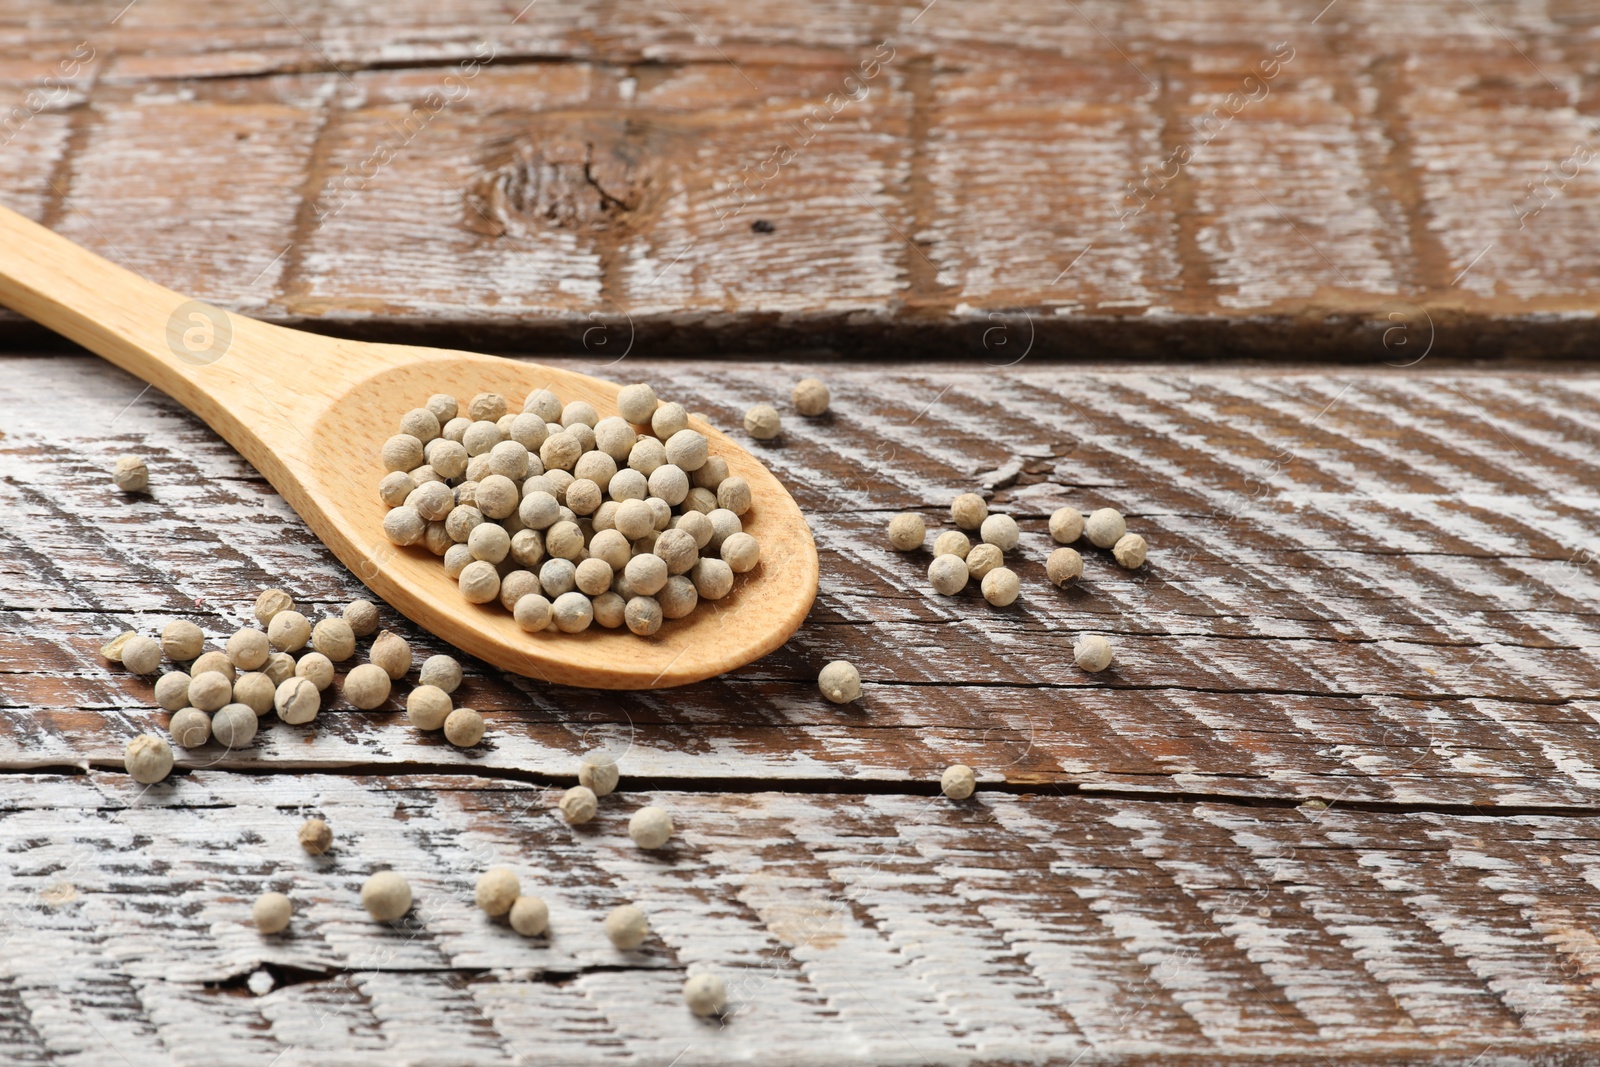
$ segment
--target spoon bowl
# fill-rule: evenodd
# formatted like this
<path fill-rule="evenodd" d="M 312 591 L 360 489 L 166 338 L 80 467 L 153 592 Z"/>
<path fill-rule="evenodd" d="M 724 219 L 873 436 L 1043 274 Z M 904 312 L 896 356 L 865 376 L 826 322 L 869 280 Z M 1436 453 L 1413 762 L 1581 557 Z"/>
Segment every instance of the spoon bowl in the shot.
<path fill-rule="evenodd" d="M 751 488 L 752 504 L 743 524 L 762 546 L 761 562 L 723 600 L 702 602 L 687 617 L 667 621 L 652 638 L 594 626 L 582 633 L 524 632 L 497 600 L 485 605 L 468 604 L 438 558 L 422 547 L 401 548 L 386 541 L 377 486 L 385 472 L 379 451 L 404 413 L 443 391 L 466 401 L 479 392 L 499 392 L 519 409 L 525 395 L 548 387 L 564 401 L 586 400 L 604 416 L 616 413 L 617 384 L 564 369 L 472 353 L 350 341 L 275 326 L 183 297 L 97 257 L 46 229 L 0 207 L 0 301 L 161 389 L 204 420 L 258 469 L 338 558 L 383 600 L 441 639 L 500 668 L 555 684 L 611 689 L 663 688 L 705 679 L 753 661 L 780 646 L 800 626 L 815 597 L 819 569 L 815 546 L 799 506 L 761 462 L 720 431 L 694 417 L 689 423 Z"/>

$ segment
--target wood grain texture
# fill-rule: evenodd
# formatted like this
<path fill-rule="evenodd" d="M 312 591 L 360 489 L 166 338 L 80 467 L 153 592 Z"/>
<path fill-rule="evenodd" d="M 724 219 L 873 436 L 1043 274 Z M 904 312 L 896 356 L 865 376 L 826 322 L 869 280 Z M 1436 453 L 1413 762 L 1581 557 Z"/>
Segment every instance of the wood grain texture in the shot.
<path fill-rule="evenodd" d="M 1594 381 L 1567 374 L 1072 371 L 1024 364 L 1006 370 L 839 368 L 827 372 L 835 404 L 822 421 L 789 417 L 780 443 L 750 446 L 793 492 L 810 519 L 824 574 L 809 623 L 780 651 L 730 675 L 668 694 L 605 694 L 517 681 L 472 661 L 462 699 L 489 715 L 489 742 L 465 754 L 400 726 L 398 698 L 381 714 L 354 713 L 335 700 L 312 732 L 270 730 L 250 753 L 196 752 L 193 762 L 254 767 L 458 766 L 545 781 L 597 744 L 629 752 L 640 772 L 668 781 L 929 782 L 950 762 L 968 762 L 987 783 L 1351 803 L 1589 810 L 1600 775 L 1600 672 L 1596 669 L 1594 435 L 1600 424 Z M 220 637 L 245 616 L 256 589 L 285 585 L 317 615 L 362 591 L 244 462 L 189 416 L 118 372 L 89 360 L 11 358 L 4 363 L 0 487 L 6 498 L 3 655 L 7 679 L 0 762 L 13 767 L 116 763 L 127 736 L 162 723 L 144 682 L 109 669 L 94 652 L 110 634 L 186 616 Z M 1022 598 L 1009 610 L 926 591 L 927 553 L 895 554 L 882 538 L 890 514 L 917 509 L 940 529 L 954 494 L 982 486 L 1022 523 Z M 605 372 L 655 382 L 725 426 L 755 401 L 782 400 L 804 365 L 629 362 Z M 1047 585 L 1045 516 L 1062 505 L 1119 507 L 1153 547 L 1146 568 L 1129 573 L 1089 550 L 1084 581 L 1066 592 Z M 867 684 L 862 704 L 839 709 L 818 699 L 815 672 L 836 657 L 856 661 Z M 1109 633 L 1119 656 L 1112 672 L 1088 677 L 1070 663 L 1071 639 L 1085 629 Z M 153 494 L 127 499 L 108 486 L 111 458 L 130 449 L 150 458 Z M 390 616 L 421 652 L 441 646 Z"/>
<path fill-rule="evenodd" d="M 1594 989 L 1600 858 L 1594 817 L 1416 815 L 980 793 L 968 803 L 928 797 L 672 793 L 629 781 L 585 828 L 562 823 L 551 790 L 457 776 L 241 775 L 204 769 L 142 792 L 123 775 L 6 775 L 0 835 L 8 872 L 0 886 L 0 996 L 8 1006 L 0 1047 L 8 1062 L 251 1063 L 927 1063 L 1337 1063 L 1572 1064 L 1594 1055 L 1600 1000 Z M 508 866 L 551 907 L 551 934 L 525 940 L 473 908 L 472 885 L 488 865 Z M 385 866 L 409 877 L 417 907 L 397 928 L 371 923 L 358 905 L 359 883 Z M 670 808 L 680 829 L 672 848 L 651 855 L 634 849 L 622 830 L 629 812 L 646 801 Z M 721 1023 L 696 1020 L 679 1003 L 686 972 L 723 976 L 733 1010 Z M 654 932 L 639 952 L 615 951 L 600 932 L 604 912 L 624 902 L 644 909 Z M 287 934 L 263 938 L 248 923 L 249 902 L 267 889 L 289 893 L 297 911 Z M 293 833 L 311 813 L 327 817 L 337 837 L 329 856 L 305 857 Z"/>
<path fill-rule="evenodd" d="M 1508 0 L 1443 10 L 1430 3 L 1135 2 L 694 2 L 661 8 L 545 0 L 532 7 L 485 0 L 382 6 L 141 0 L 123 13 L 0 2 L 0 200 L 112 258 L 230 308 L 368 337 L 594 356 L 813 349 L 861 354 L 1312 355 L 1404 362 L 1422 353 L 1587 356 L 1595 341 L 1596 280 L 1593 105 L 1584 78 L 1592 17 L 1558 0 Z"/>

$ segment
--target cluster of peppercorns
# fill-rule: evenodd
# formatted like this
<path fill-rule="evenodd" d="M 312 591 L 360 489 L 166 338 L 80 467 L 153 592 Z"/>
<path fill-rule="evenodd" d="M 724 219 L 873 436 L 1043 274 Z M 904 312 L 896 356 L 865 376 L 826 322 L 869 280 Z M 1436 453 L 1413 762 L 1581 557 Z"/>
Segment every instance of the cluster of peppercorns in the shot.
<path fill-rule="evenodd" d="M 581 632 L 594 623 L 647 636 L 657 633 L 665 620 L 685 617 L 704 599 L 719 600 L 732 591 L 736 574 L 750 572 L 760 561 L 760 544 L 743 529 L 742 517 L 752 506 L 751 488 L 744 479 L 730 474 L 726 460 L 710 454 L 706 436 L 688 426 L 689 415 L 679 403 L 661 403 L 649 385 L 636 383 L 620 390 L 617 415 L 602 418 L 586 401 L 563 402 L 549 390 L 534 392 L 514 414 L 505 397 L 491 392 L 474 396 L 461 416 L 456 398 L 439 393 L 401 418 L 398 432 L 382 445 L 385 474 L 378 493 L 390 509 L 383 523 L 387 539 L 400 546 L 421 546 L 437 554 L 469 603 L 484 604 L 499 600 L 525 631 Z"/>
<path fill-rule="evenodd" d="M 1020 530 L 1014 517 L 990 513 L 984 499 L 976 493 L 963 493 L 951 504 L 951 517 L 958 529 L 941 532 L 935 539 L 927 577 L 935 592 L 954 596 L 965 589 L 970 579 L 979 579 L 984 600 L 997 607 L 1011 606 L 1020 594 L 1020 579 L 1014 571 L 1004 566 L 1004 553 L 1018 546 Z M 1134 570 L 1144 564 L 1148 547 L 1142 535 L 1127 532 L 1125 518 L 1113 508 L 1102 508 L 1086 516 L 1073 507 L 1062 507 L 1052 514 L 1048 527 L 1053 540 L 1066 547 L 1085 534 L 1095 546 L 1110 549 L 1118 565 Z M 907 552 L 922 548 L 927 531 L 921 514 L 903 513 L 892 518 L 888 530 L 890 544 L 896 551 Z M 1110 640 L 1099 634 L 1082 634 L 1073 644 L 1076 665 L 1089 672 L 1104 670 L 1113 661 Z M 1052 552 L 1045 564 L 1048 580 L 1060 587 L 1082 575 L 1083 558 L 1075 548 L 1060 547 Z M 981 539 L 975 546 L 964 531 L 976 531 Z"/>
<path fill-rule="evenodd" d="M 527 937 L 543 936 L 549 930 L 549 907 L 541 897 L 523 893 L 521 878 L 510 868 L 496 867 L 486 870 L 475 883 L 475 905 L 492 918 L 503 918 L 517 934 Z M 616 760 L 607 753 L 595 752 L 583 757 L 578 774 L 580 784 L 565 792 L 558 806 L 568 823 L 585 823 L 595 815 L 596 797 L 611 794 L 620 780 Z M 375 922 L 394 923 L 413 909 L 413 892 L 406 878 L 395 870 L 380 870 L 367 877 L 360 891 L 361 904 Z M 611 909 L 602 923 L 607 937 L 619 951 L 636 951 L 650 937 L 648 918 L 636 905 L 624 904 Z M 640 849 L 656 849 L 664 846 L 674 832 L 670 815 L 659 807 L 647 806 L 635 812 L 629 823 L 629 835 Z M 697 1015 L 718 1015 L 726 1008 L 726 989 L 718 976 L 703 973 L 690 976 L 684 986 L 685 1004 Z M 252 919 L 261 935 L 275 935 L 288 928 L 293 914 L 293 900 L 284 892 L 270 891 L 260 895 L 251 908 Z M 299 844 L 310 855 L 321 855 L 331 850 L 334 834 L 323 819 L 308 819 L 298 832 Z"/>
<path fill-rule="evenodd" d="M 372 635 L 380 625 L 377 607 L 367 600 L 352 601 L 339 616 L 322 619 L 313 626 L 285 591 L 270 588 L 259 595 L 253 613 L 264 628 L 242 627 L 228 638 L 223 651 L 205 651 L 203 631 L 191 621 L 173 621 L 163 629 L 159 641 L 128 630 L 100 649 L 104 657 L 144 676 L 158 673 L 164 655 L 174 667 L 160 673 L 153 687 L 156 704 L 171 713 L 168 729 L 173 741 L 183 748 L 198 748 L 213 739 L 231 749 L 251 746 L 261 717 L 273 712 L 285 723 L 302 726 L 318 717 L 324 693 L 336 680 L 335 666 L 356 656 L 357 638 Z M 436 655 L 424 661 L 407 703 L 408 718 L 422 730 L 442 729 L 450 743 L 467 748 L 482 740 L 485 722 L 473 708 L 451 708 L 451 695 L 462 681 L 462 668 L 452 656 Z M 409 643 L 387 629 L 373 639 L 366 662 L 349 669 L 339 688 L 353 708 L 374 710 L 389 698 L 393 682 L 404 679 L 414 663 Z M 125 749 L 125 767 L 143 785 L 164 779 L 174 766 L 169 742 L 155 734 L 140 734 Z"/>

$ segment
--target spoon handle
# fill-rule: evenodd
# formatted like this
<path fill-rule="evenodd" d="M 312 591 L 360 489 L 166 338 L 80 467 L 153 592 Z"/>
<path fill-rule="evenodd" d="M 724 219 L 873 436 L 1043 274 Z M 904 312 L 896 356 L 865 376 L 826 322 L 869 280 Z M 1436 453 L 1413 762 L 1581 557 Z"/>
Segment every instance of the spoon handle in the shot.
<path fill-rule="evenodd" d="M 0 207 L 0 303 L 60 334 L 168 394 L 238 445 L 229 408 L 259 405 L 263 386 L 284 396 L 289 410 L 297 407 L 295 395 L 309 393 L 304 353 L 311 339 L 295 331 L 260 322 L 181 295 L 101 257 L 10 210 Z"/>

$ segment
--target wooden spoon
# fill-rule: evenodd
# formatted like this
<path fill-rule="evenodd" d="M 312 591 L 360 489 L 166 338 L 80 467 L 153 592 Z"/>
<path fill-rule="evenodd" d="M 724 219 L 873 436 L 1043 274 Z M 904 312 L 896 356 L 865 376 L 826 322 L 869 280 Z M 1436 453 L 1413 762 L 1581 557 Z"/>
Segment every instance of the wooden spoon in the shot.
<path fill-rule="evenodd" d="M 384 538 L 377 485 L 384 473 L 378 452 L 402 414 L 442 391 L 466 400 L 478 392 L 499 391 L 518 405 L 529 392 L 548 386 L 565 401 L 587 400 L 603 414 L 615 413 L 618 385 L 571 371 L 471 353 L 342 340 L 279 327 L 193 301 L 122 269 L 5 208 L 0 208 L 0 301 L 159 388 L 195 413 L 257 468 L 325 543 L 374 593 L 441 639 L 498 667 L 554 683 L 612 689 L 664 688 L 704 679 L 746 664 L 779 647 L 799 627 L 816 595 L 819 559 L 799 506 L 763 464 L 715 428 L 695 418 L 690 423 L 752 488 L 753 504 L 744 525 L 762 544 L 762 564 L 736 581 L 734 592 L 720 601 L 701 603 L 690 616 L 666 622 L 654 638 L 594 627 L 580 634 L 523 632 L 497 601 L 483 607 L 467 604 L 437 558 L 422 548 L 396 548 Z"/>

